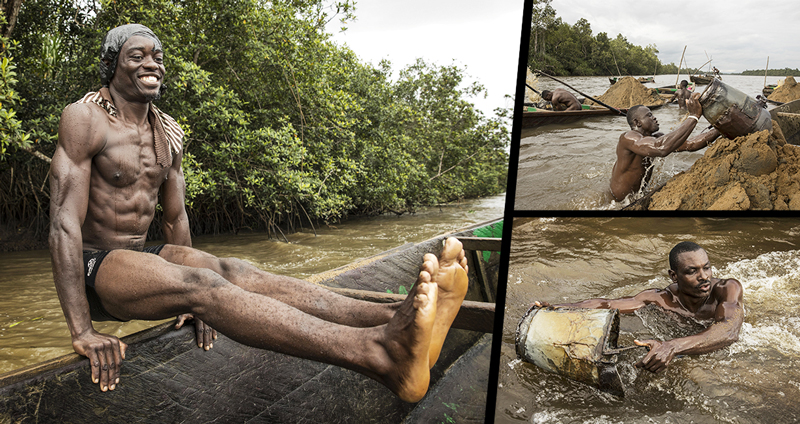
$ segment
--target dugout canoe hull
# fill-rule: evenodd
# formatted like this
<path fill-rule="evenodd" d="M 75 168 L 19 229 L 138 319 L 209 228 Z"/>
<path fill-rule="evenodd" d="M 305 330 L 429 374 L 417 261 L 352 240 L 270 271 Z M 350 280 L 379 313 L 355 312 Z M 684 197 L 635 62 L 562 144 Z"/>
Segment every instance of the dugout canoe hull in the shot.
<path fill-rule="evenodd" d="M 603 109 L 589 109 L 569 111 L 526 111 L 522 113 L 522 128 L 533 128 L 546 125 L 555 124 L 562 124 L 574 122 L 588 117 L 614 115 L 622 116 L 611 110 L 605 108 Z"/>
<path fill-rule="evenodd" d="M 399 423 L 411 420 L 421 422 L 458 421 L 482 421 L 484 417 L 492 339 L 491 334 L 451 328 L 438 362 L 431 371 L 431 383 L 428 394 L 417 404 L 404 403 L 382 385 L 365 376 L 339 367 L 245 346 L 220 335 L 211 350 L 203 351 L 194 344 L 193 326 L 174 331 L 170 322 L 123 338 L 129 345 L 117 390 L 103 393 L 90 380 L 88 360 L 74 353 L 0 376 L 0 423 L 55 422 L 118 422 L 122 423 L 183 422 L 238 422 Z M 398 281 L 406 282 L 406 288 L 416 280 L 422 255 L 428 252 L 439 253 L 445 237 L 485 237 L 487 227 L 497 234 L 502 234 L 502 220 L 470 227 L 413 245 L 409 244 L 341 268 L 311 277 L 309 281 L 332 287 L 397 292 Z M 486 291 L 496 289 L 500 252 L 469 252 L 470 286 L 467 299 L 485 301 Z M 491 248 L 500 244 L 496 238 Z"/>

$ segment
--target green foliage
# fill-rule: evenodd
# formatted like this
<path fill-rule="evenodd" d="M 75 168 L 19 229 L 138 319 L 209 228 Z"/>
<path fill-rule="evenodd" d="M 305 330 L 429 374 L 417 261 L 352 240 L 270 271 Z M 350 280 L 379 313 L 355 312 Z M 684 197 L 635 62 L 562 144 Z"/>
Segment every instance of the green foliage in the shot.
<path fill-rule="evenodd" d="M 589 22 L 582 18 L 573 25 L 564 22 L 558 17 L 550 4 L 552 0 L 534 0 L 530 43 L 528 57 L 528 64 L 531 69 L 539 69 L 554 75 L 594 76 L 599 75 L 645 75 L 657 72 L 669 73 L 671 69 L 661 63 L 657 56 L 658 51 L 655 45 L 649 45 L 643 48 L 632 44 L 621 34 L 611 40 L 606 33 L 600 33 L 593 37 Z M 676 72 L 678 67 L 672 65 Z"/>
<path fill-rule="evenodd" d="M 782 69 L 767 69 L 767 76 L 800 76 L 800 70 L 796 69 L 792 69 L 787 67 Z M 764 70 L 747 70 L 743 72 L 742 71 L 741 75 L 764 76 L 765 72 Z"/>
<path fill-rule="evenodd" d="M 486 118 L 469 100 L 485 93 L 479 84 L 465 86 L 463 69 L 421 62 L 400 71 L 396 81 L 388 61 L 375 66 L 363 63 L 354 52 L 331 42 L 324 26 L 334 18 L 345 24 L 354 17 L 354 1 L 326 3 L 321 0 L 280 0 L 266 3 L 259 0 L 163 0 L 79 2 L 64 0 L 27 0 L 22 7 L 15 37 L 28 54 L 18 62 L 18 97 L 16 117 L 36 150 L 50 157 L 54 151 L 60 114 L 65 105 L 100 87 L 96 63 L 101 39 L 109 28 L 136 21 L 153 29 L 164 45 L 167 91 L 157 105 L 176 119 L 185 131 L 183 168 L 187 184 L 187 209 L 194 234 L 253 228 L 276 231 L 318 221 L 335 221 L 349 214 L 407 213 L 425 205 L 505 191 L 508 133 L 503 117 Z M 6 154 L 8 168 L 0 168 L 0 180 L 23 168 L 35 183 L 0 194 L 0 221 L 25 219 L 19 211 L 33 202 L 12 203 L 11 199 L 25 199 L 46 194 L 47 164 L 26 152 Z"/>

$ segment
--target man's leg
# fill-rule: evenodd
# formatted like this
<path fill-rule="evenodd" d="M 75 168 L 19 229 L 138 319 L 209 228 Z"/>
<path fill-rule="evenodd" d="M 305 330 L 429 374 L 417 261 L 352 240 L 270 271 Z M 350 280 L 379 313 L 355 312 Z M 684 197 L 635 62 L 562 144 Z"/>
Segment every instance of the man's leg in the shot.
<path fill-rule="evenodd" d="M 185 246 L 165 245 L 159 255 L 170 263 L 197 268 L 205 268 L 214 271 L 225 279 L 247 291 L 270 297 L 323 320 L 339 324 L 356 327 L 371 327 L 388 323 L 391 317 L 395 314 L 401 303 L 373 303 L 346 297 L 309 282 L 295 278 L 268 273 L 238 258 L 220 258 L 205 252 Z"/>
<path fill-rule="evenodd" d="M 419 400 L 427 392 L 430 345 L 436 312 L 438 289 L 428 272 L 421 271 L 415 294 L 399 304 L 397 312 L 386 325 L 363 328 L 348 327 L 324 321 L 272 298 L 244 290 L 211 271 L 171 264 L 159 257 L 144 253 L 119 250 L 109 254 L 98 272 L 96 288 L 104 307 L 113 315 L 122 319 L 162 319 L 189 312 L 233 339 L 252 346 L 341 366 L 360 372 L 381 382 L 403 399 L 409 401 Z"/>

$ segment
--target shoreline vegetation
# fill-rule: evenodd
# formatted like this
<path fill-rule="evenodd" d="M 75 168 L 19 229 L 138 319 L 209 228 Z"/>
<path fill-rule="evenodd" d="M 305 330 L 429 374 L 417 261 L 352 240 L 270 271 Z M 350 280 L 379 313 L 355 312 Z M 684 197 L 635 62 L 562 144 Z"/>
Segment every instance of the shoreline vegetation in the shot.
<path fill-rule="evenodd" d="M 307 2 L 242 0 L 211 3 L 199 0 L 177 3 L 166 0 L 99 2 L 72 2 L 60 0 L 9 0 L 0 12 L 0 244 L 24 236 L 19 247 L 46 244 L 49 222 L 49 161 L 55 150 L 61 110 L 68 104 L 100 88 L 97 66 L 100 42 L 108 29 L 131 22 L 150 26 L 165 46 L 166 92 L 156 105 L 175 118 L 185 131 L 183 166 L 187 187 L 187 207 L 193 235 L 262 231 L 282 240 L 284 231 L 338 221 L 349 216 L 413 213 L 419 207 L 505 192 L 510 136 L 510 111 L 498 109 L 488 118 L 469 99 L 487 94 L 482 84 L 465 82 L 466 70 L 453 64 L 440 65 L 420 60 L 402 69 L 393 69 L 391 62 L 365 63 L 349 47 L 332 42 L 325 25 L 338 22 L 343 30 L 356 16 L 355 1 L 346 0 L 331 6 L 321 0 Z M 151 240 L 162 237 L 159 210 L 148 233 Z"/>
<path fill-rule="evenodd" d="M 621 33 L 612 39 L 604 32 L 593 35 L 590 23 L 585 19 L 581 18 L 573 25 L 564 22 L 557 14 L 550 4 L 552 0 L 533 0 L 531 28 L 527 63 L 531 70 L 541 70 L 553 76 L 634 76 L 663 74 L 678 74 L 678 66 L 672 62 L 665 65 L 657 56 L 658 50 L 654 43 L 644 47 L 631 44 Z M 800 76 L 800 70 L 796 69 L 768 69 L 767 76 Z M 747 70 L 741 73 L 725 73 L 729 75 L 753 75 L 764 76 L 765 70 Z M 680 68 L 680 74 L 685 75 L 704 73 L 700 68 Z"/>

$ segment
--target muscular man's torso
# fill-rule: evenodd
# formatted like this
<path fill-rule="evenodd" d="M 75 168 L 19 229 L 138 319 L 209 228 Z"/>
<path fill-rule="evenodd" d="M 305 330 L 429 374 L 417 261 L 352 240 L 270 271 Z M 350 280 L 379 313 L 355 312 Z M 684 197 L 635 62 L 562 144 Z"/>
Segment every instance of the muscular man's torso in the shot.
<path fill-rule="evenodd" d="M 97 108 L 103 113 L 94 113 L 94 120 L 102 119 L 106 122 L 98 122 L 98 137 L 104 138 L 103 147 L 92 159 L 88 209 L 82 228 L 83 242 L 84 249 L 99 250 L 126 249 L 141 250 L 144 246 L 148 229 L 154 215 L 158 197 L 159 188 L 166 179 L 169 168 L 164 168 L 157 164 L 153 140 L 154 136 L 150 123 L 146 121 L 139 125 L 127 124 L 113 116 L 109 115 L 97 106 L 89 104 L 85 107 Z"/>

